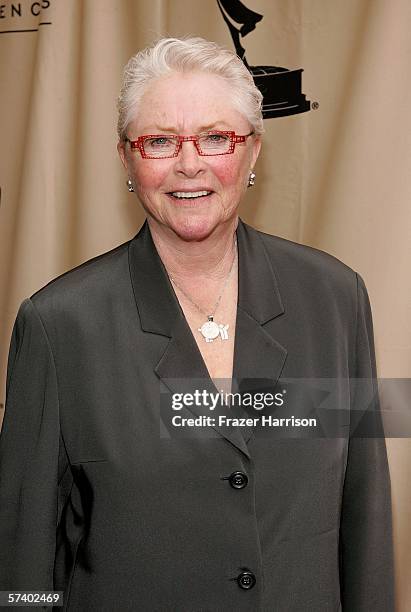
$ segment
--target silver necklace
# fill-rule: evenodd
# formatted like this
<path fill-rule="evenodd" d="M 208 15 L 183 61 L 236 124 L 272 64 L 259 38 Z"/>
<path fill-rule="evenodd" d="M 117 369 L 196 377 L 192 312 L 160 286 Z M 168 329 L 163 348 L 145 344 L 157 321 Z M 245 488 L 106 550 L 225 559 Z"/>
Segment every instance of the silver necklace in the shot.
<path fill-rule="evenodd" d="M 224 282 L 223 286 L 210 315 L 206 313 L 177 283 L 173 277 L 169 274 L 169 278 L 173 283 L 198 311 L 208 318 L 207 320 L 198 330 L 202 335 L 207 343 L 212 342 L 219 337 L 223 340 L 228 340 L 228 330 L 229 324 L 217 323 L 214 321 L 214 317 L 222 298 L 224 292 L 233 271 L 237 253 L 236 249 L 237 245 L 237 240 L 235 240 L 234 248 L 235 252 L 233 260 L 229 271 Z"/>

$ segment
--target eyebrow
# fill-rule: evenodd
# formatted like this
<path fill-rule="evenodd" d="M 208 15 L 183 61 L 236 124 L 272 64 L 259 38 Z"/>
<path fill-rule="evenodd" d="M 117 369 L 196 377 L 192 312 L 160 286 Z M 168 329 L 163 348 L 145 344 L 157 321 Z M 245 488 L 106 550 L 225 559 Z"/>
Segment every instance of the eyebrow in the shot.
<path fill-rule="evenodd" d="M 201 133 L 207 131 L 209 131 L 215 129 L 220 129 L 215 126 L 225 126 L 226 129 L 229 128 L 233 129 L 224 121 L 216 121 L 216 122 L 206 125 L 202 126 L 199 128 L 197 133 Z M 165 133 L 169 132 L 175 134 L 179 133 L 177 132 L 179 131 L 172 127 L 157 126 L 155 129 L 160 131 L 157 133 Z"/>

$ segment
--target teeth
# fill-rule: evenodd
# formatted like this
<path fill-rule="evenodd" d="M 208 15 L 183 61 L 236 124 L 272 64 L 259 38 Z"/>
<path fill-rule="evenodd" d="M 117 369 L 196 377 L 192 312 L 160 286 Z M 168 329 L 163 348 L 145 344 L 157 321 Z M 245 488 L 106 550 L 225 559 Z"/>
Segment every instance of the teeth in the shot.
<path fill-rule="evenodd" d="M 172 196 L 179 198 L 194 198 L 202 196 L 206 196 L 212 192 L 207 191 L 189 192 L 180 192 L 176 191 L 178 192 L 172 192 Z"/>

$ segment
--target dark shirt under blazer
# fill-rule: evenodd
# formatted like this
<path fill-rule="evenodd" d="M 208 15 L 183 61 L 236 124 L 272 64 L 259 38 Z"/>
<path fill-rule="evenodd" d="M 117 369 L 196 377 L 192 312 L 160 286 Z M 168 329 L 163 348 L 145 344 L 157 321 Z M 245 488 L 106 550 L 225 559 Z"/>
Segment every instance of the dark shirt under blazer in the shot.
<path fill-rule="evenodd" d="M 208 380 L 208 372 L 157 253 L 146 223 L 135 238 L 59 277 L 22 303 L 14 328 L 8 366 L 6 410 L 0 448 L 0 589 L 65 590 L 65 609 L 75 611 L 156 611 L 197 612 L 201 611 L 348 612 L 389 612 L 394 610 L 390 490 L 385 444 L 383 438 L 321 437 L 298 439 L 261 435 L 255 430 L 215 428 L 212 436 L 177 437 L 160 434 L 160 382 L 191 377 Z M 329 254 L 260 232 L 240 222 L 237 231 L 239 255 L 239 289 L 233 374 L 236 380 L 266 379 L 278 390 L 288 379 L 374 379 L 375 371 L 372 323 L 367 293 L 361 277 Z M 236 579 L 243 571 L 251 571 L 256 581 L 252 589 L 243 589 Z M 236 489 L 227 478 L 237 470 L 248 477 L 247 485 Z M 353 411 L 354 394 L 348 396 Z"/>

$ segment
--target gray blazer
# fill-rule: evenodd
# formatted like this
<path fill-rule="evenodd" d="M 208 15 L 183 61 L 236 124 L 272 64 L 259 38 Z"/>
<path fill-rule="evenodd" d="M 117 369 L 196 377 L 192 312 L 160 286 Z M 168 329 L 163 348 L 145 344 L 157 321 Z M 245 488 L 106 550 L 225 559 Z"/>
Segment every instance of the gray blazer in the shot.
<path fill-rule="evenodd" d="M 380 436 L 364 438 L 354 435 L 352 415 L 365 396 L 352 385 L 355 379 L 362 378 L 374 389 L 375 367 L 372 325 L 368 296 L 362 279 L 348 267 L 323 252 L 254 230 L 240 221 L 237 232 L 239 255 L 239 289 L 233 374 L 242 392 L 290 390 L 291 395 L 282 408 L 271 408 L 271 415 L 320 414 L 318 407 L 324 397 L 341 418 L 343 435 L 327 434 L 327 423 L 314 433 L 297 433 L 289 427 L 267 429 L 257 424 L 234 427 L 222 425 L 173 431 L 166 391 L 177 391 L 179 382 L 200 379 L 210 387 L 208 372 L 157 253 L 146 223 L 135 238 L 59 277 L 21 304 L 13 332 L 8 367 L 6 410 L 0 448 L 0 589 L 64 590 L 64 609 L 76 611 L 193 611 L 358 612 L 388 612 L 394 610 L 390 486 L 384 439 Z M 316 380 L 317 395 L 300 388 L 298 381 Z M 198 416 L 203 409 L 192 407 L 179 412 L 180 416 Z M 329 395 L 320 389 L 326 380 L 335 386 Z"/>

